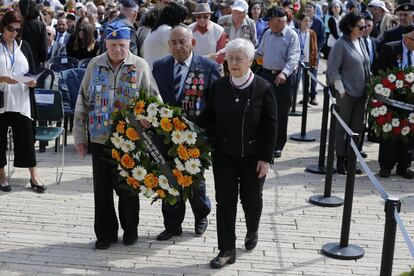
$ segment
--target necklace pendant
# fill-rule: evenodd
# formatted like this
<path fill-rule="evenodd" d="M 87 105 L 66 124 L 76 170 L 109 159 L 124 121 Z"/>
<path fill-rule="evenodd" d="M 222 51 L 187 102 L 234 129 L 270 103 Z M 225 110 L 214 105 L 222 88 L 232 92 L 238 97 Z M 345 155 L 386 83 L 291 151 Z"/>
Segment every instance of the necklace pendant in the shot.
<path fill-rule="evenodd" d="M 239 98 L 236 98 L 235 101 L 236 103 L 239 102 Z"/>

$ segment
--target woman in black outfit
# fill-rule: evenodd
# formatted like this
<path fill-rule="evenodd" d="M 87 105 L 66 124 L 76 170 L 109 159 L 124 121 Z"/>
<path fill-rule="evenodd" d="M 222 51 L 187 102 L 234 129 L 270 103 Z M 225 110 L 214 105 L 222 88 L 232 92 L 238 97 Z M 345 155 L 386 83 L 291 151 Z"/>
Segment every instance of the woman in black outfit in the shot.
<path fill-rule="evenodd" d="M 84 23 L 79 26 L 78 32 L 73 33 L 68 41 L 67 50 L 67 55 L 75 58 L 79 60 L 96 57 L 99 50 L 99 46 L 95 38 L 94 31 L 95 33 L 95 28 L 92 24 L 88 23 Z M 72 36 L 74 38 L 72 41 Z"/>
<path fill-rule="evenodd" d="M 226 264 L 234 263 L 236 256 L 235 243 L 236 239 L 235 230 L 238 197 L 239 193 L 245 215 L 247 230 L 245 241 L 245 249 L 250 250 L 255 249 L 258 239 L 258 228 L 262 210 L 262 191 L 269 165 L 273 160 L 273 151 L 276 143 L 277 117 L 275 93 L 270 83 L 254 74 L 250 69 L 255 53 L 253 44 L 248 40 L 239 38 L 229 42 L 225 49 L 230 76 L 222 78 L 214 82 L 208 96 L 205 117 L 208 134 L 214 149 L 212 155 L 217 207 L 217 223 L 218 245 L 220 252 L 210 263 L 211 268 L 221 268 Z"/>

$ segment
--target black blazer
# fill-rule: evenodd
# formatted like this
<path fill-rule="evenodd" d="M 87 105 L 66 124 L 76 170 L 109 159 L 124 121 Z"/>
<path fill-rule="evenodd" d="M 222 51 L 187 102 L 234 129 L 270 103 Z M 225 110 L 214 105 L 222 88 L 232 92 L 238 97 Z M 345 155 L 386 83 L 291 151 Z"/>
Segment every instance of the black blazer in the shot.
<path fill-rule="evenodd" d="M 371 65 L 371 71 L 374 70 L 375 65 L 377 62 L 379 48 L 380 42 L 377 38 L 371 37 L 369 37 L 371 41 L 372 45 L 372 49 L 374 53 L 373 63 Z M 367 52 L 369 55 L 370 56 L 369 48 L 366 48 Z M 364 41 L 364 45 L 365 44 L 365 40 L 363 37 Z"/>
<path fill-rule="evenodd" d="M 36 71 L 40 69 L 42 63 L 47 60 L 47 48 L 48 50 L 47 44 L 46 27 L 43 22 L 37 19 L 27 20 L 23 25 L 22 30 L 22 39 L 28 43 L 31 47 L 33 55 Z"/>
<path fill-rule="evenodd" d="M 400 26 L 398 26 L 396 27 L 391 29 L 384 32 L 383 37 L 381 41 L 381 47 L 385 44 L 389 42 L 398 41 L 402 39 L 402 38 L 404 27 Z"/>
<path fill-rule="evenodd" d="M 246 89 L 242 90 L 234 89 L 230 83 L 229 77 L 222 78 L 214 82 L 209 92 L 203 125 L 207 128 L 208 135 L 214 150 L 226 153 L 233 156 L 242 157 L 257 155 L 259 160 L 268 161 L 270 164 L 273 160 L 273 152 L 276 144 L 277 124 L 277 113 L 275 93 L 271 84 L 259 76 L 255 76 L 250 86 Z M 239 102 L 235 101 L 238 94 Z"/>
<path fill-rule="evenodd" d="M 390 69 L 394 67 L 399 67 L 402 60 L 403 51 L 402 40 L 398 41 L 391 42 L 384 44 L 382 48 L 378 57 L 377 63 L 374 68 L 374 73 L 376 73 L 380 70 L 386 71 L 384 70 Z"/>

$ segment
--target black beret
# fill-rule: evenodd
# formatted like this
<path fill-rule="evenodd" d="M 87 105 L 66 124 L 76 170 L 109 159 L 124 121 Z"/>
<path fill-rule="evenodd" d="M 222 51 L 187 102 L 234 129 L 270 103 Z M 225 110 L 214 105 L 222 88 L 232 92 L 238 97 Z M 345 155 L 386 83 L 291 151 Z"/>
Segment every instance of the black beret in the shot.
<path fill-rule="evenodd" d="M 395 10 L 396 11 L 414 11 L 414 5 L 410 3 L 404 3 L 406 4 L 402 4 L 398 6 L 397 7 Z"/>
<path fill-rule="evenodd" d="M 269 20 L 274 17 L 279 17 L 277 18 L 283 17 L 287 16 L 286 15 L 285 11 L 281 8 L 276 6 L 273 6 L 273 7 L 269 9 L 266 16 Z"/>
<path fill-rule="evenodd" d="M 282 3 L 282 7 L 286 7 L 292 5 L 292 2 L 289 0 L 284 0 Z"/>

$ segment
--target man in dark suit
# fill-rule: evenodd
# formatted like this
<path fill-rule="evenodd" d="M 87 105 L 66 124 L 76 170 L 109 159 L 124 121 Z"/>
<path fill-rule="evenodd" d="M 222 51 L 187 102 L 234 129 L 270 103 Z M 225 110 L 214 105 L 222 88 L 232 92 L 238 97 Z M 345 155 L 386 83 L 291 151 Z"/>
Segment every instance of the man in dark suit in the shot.
<path fill-rule="evenodd" d="M 370 36 L 374 26 L 373 18 L 371 14 L 367 11 L 366 11 L 362 13 L 362 14 L 365 20 L 365 24 L 366 28 L 364 29 L 363 36 L 363 40 L 370 58 L 371 72 L 373 68 L 373 67 L 376 62 L 379 48 L 379 43 L 380 43 L 378 39 Z"/>
<path fill-rule="evenodd" d="M 154 62 L 153 65 L 153 74 L 164 102 L 164 103 L 182 108 L 184 115 L 191 121 L 197 124 L 200 120 L 200 116 L 205 108 L 206 98 L 206 91 L 213 81 L 220 78 L 218 64 L 204 57 L 193 54 L 192 50 L 195 44 L 192 31 L 183 26 L 179 26 L 172 29 L 170 34 L 169 45 L 172 54 Z M 166 203 L 162 203 L 162 211 L 164 218 L 164 222 L 165 230 L 158 235 L 157 240 L 167 240 L 176 235 L 181 235 L 182 231 L 181 225 L 185 216 L 185 202 L 182 199 L 173 206 Z M 206 195 L 206 183 L 203 181 L 189 199 L 195 218 L 195 231 L 198 236 L 204 233 L 208 224 L 207 216 L 211 210 L 211 203 L 209 199 Z"/>
<path fill-rule="evenodd" d="M 57 20 L 56 29 L 56 34 L 55 41 L 62 45 L 66 45 L 69 40 L 69 38 L 71 35 L 71 34 L 67 32 L 67 19 L 64 17 L 62 17 Z"/>
<path fill-rule="evenodd" d="M 409 26 L 413 24 L 414 17 L 414 5 L 410 3 L 405 3 L 398 6 L 397 6 L 396 10 L 395 10 L 400 22 L 399 26 L 396 27 L 385 32 L 384 31 L 383 37 L 381 41 L 381 46 L 388 42 L 397 41 L 402 39 L 403 32 L 406 27 Z"/>
<path fill-rule="evenodd" d="M 414 172 L 408 169 L 411 165 L 411 161 L 412 141 L 404 143 L 399 140 L 380 139 L 379 157 L 380 171 L 379 176 L 385 178 L 389 177 L 394 166 L 397 165 L 396 174 L 408 179 L 414 178 Z M 403 38 L 402 40 L 393 42 L 386 43 L 382 48 L 379 56 L 377 70 L 385 70 L 397 67 L 402 69 L 413 66 L 414 58 L 414 26 L 410 25 L 404 29 Z"/>

